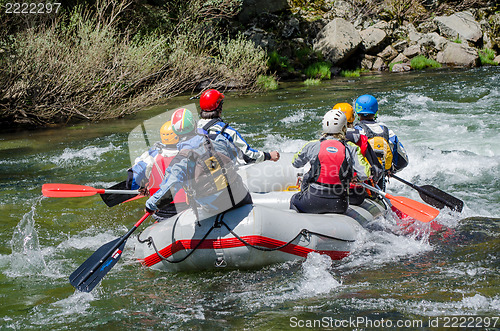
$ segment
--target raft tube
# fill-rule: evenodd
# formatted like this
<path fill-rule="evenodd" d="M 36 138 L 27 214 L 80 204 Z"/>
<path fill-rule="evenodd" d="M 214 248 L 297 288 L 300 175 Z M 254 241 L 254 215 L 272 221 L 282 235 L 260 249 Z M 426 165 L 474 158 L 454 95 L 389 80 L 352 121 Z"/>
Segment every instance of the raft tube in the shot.
<path fill-rule="evenodd" d="M 294 192 L 271 192 L 267 193 L 252 193 L 253 203 L 221 214 L 197 221 L 192 209 L 188 209 L 173 217 L 154 224 L 144 230 L 138 237 L 139 242 L 136 246 L 135 255 L 145 266 L 164 271 L 188 271 L 217 269 L 224 267 L 230 269 L 253 269 L 276 263 L 305 259 L 309 253 L 316 252 L 330 256 L 334 260 L 339 260 L 349 255 L 355 246 L 358 233 L 364 224 L 368 223 L 385 212 L 385 205 L 378 201 L 367 200 L 360 206 L 351 206 L 346 214 L 302 214 L 289 209 L 289 201 Z"/>

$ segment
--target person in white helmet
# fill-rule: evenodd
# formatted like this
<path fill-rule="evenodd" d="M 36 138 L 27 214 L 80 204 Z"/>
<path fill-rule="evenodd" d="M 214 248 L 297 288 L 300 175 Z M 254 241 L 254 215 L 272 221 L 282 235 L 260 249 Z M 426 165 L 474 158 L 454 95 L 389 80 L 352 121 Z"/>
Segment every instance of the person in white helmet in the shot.
<path fill-rule="evenodd" d="M 310 161 L 311 167 L 309 172 L 305 174 L 302 183 L 301 191 L 293 195 L 290 202 L 290 208 L 299 212 L 320 214 L 325 213 L 345 213 L 349 205 L 348 198 L 349 183 L 354 180 L 364 181 L 370 177 L 370 166 L 361 153 L 359 147 L 345 139 L 345 135 L 347 128 L 347 120 L 345 114 L 339 109 L 333 109 L 326 113 L 322 121 L 323 133 L 320 139 L 306 143 L 299 152 L 293 157 L 292 165 L 297 168 L 301 167 Z"/>

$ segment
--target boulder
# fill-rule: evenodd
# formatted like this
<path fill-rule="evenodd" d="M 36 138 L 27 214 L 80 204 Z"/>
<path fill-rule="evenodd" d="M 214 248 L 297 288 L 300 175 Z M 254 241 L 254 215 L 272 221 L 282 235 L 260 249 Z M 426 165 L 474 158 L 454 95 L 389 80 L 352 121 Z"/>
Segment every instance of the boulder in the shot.
<path fill-rule="evenodd" d="M 362 39 L 362 44 L 364 49 L 366 53 L 371 54 L 375 54 L 379 52 L 384 45 L 387 38 L 387 34 L 384 30 L 377 28 L 370 27 L 370 28 L 360 31 L 360 35 Z"/>
<path fill-rule="evenodd" d="M 392 72 L 406 72 L 411 70 L 411 65 L 408 63 L 396 63 L 398 64 L 394 64 L 392 68 Z"/>
<path fill-rule="evenodd" d="M 366 55 L 365 55 L 361 62 L 361 68 L 363 69 L 372 70 L 374 62 L 377 58 L 376 56 Z"/>
<path fill-rule="evenodd" d="M 238 20 L 244 24 L 249 23 L 253 18 L 258 17 L 263 13 L 277 13 L 289 9 L 290 7 L 287 0 L 275 0 L 271 1 L 267 0 L 243 0 L 242 9 L 238 15 Z"/>
<path fill-rule="evenodd" d="M 372 69 L 373 70 L 375 70 L 382 71 L 387 69 L 387 65 L 386 65 L 384 60 L 382 58 L 378 57 L 377 57 L 373 64 Z"/>
<path fill-rule="evenodd" d="M 394 64 L 399 62 L 400 63 L 404 63 L 409 62 L 408 56 L 407 58 L 404 54 L 398 54 L 398 56 L 393 59 L 390 63 L 390 64 Z"/>
<path fill-rule="evenodd" d="M 406 40 L 400 40 L 392 45 L 395 50 L 400 53 L 401 52 L 403 52 L 408 46 L 408 41 Z"/>
<path fill-rule="evenodd" d="M 362 42 L 361 36 L 351 23 L 341 18 L 336 18 L 325 26 L 316 37 L 313 44 L 313 50 L 321 52 L 326 60 L 328 60 L 334 64 L 340 64 L 343 62 L 356 51 Z"/>
<path fill-rule="evenodd" d="M 414 31 L 410 31 L 409 36 L 410 41 L 412 44 L 416 44 L 422 47 L 429 48 L 434 48 L 441 52 L 449 42 L 447 39 L 441 36 L 435 32 L 429 33 L 424 34 L 416 32 L 416 30 L 412 30 Z"/>
<path fill-rule="evenodd" d="M 470 67 L 478 66 L 477 65 L 479 61 L 479 57 L 477 52 L 474 48 L 461 44 L 454 43 L 450 42 L 452 43 L 448 43 L 444 50 L 439 52 L 436 57 L 437 62 L 448 65 Z"/>
<path fill-rule="evenodd" d="M 454 39 L 458 38 L 476 43 L 481 39 L 483 34 L 481 28 L 480 24 L 475 20 L 473 14 L 467 11 L 459 12 L 449 16 L 439 16 L 433 19 L 438 27 L 441 35 L 442 35 L 448 38 Z"/>
<path fill-rule="evenodd" d="M 422 53 L 422 49 L 420 45 L 416 44 L 418 45 L 413 45 L 405 49 L 402 53 L 402 54 L 408 58 L 412 58 Z"/>
<path fill-rule="evenodd" d="M 493 60 L 495 62 L 499 64 L 500 64 L 500 55 L 496 56 Z"/>
<path fill-rule="evenodd" d="M 390 61 L 394 59 L 398 54 L 398 52 L 390 45 L 383 50 L 383 51 L 378 54 L 379 57 L 387 61 Z"/>

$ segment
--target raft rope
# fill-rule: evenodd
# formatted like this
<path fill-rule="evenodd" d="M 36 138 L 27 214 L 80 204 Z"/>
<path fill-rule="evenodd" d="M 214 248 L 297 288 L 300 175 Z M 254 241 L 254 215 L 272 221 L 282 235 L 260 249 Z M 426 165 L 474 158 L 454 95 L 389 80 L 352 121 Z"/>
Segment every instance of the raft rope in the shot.
<path fill-rule="evenodd" d="M 223 220 L 223 218 L 226 212 L 224 212 L 216 216 L 215 222 L 198 243 L 187 255 L 182 258 L 178 260 L 170 260 L 166 257 L 161 254 L 157 248 L 152 237 L 150 235 L 147 239 L 143 240 L 139 239 L 142 232 L 137 236 L 139 243 L 146 243 L 153 248 L 162 261 L 165 261 L 169 263 L 179 263 L 184 261 L 196 251 L 214 229 L 220 227 L 221 224 L 224 225 L 231 234 L 246 246 L 248 246 L 258 250 L 265 251 L 275 251 L 280 250 L 292 244 L 295 240 L 301 236 L 314 235 L 330 239 L 335 240 L 346 242 L 356 242 L 353 240 L 343 239 L 303 229 L 291 240 L 284 244 L 280 246 L 272 248 L 262 247 L 252 244 L 248 242 L 242 238 L 231 229 Z M 180 217 L 178 215 L 177 219 Z"/>

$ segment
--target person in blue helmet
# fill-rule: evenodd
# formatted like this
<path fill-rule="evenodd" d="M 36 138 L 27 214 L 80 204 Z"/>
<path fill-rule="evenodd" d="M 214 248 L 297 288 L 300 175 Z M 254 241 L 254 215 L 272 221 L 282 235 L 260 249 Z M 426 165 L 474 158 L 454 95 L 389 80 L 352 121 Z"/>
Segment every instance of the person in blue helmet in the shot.
<path fill-rule="evenodd" d="M 146 212 L 154 213 L 164 205 L 171 202 L 173 196 L 182 189 L 186 192 L 188 204 L 192 209 L 198 220 L 203 219 L 242 205 L 252 203 L 251 197 L 235 168 L 235 162 L 237 155 L 237 148 L 225 138 L 219 135 L 212 139 L 205 135 L 196 133 L 197 122 L 190 110 L 183 108 L 179 108 L 173 113 L 171 121 L 173 131 L 179 138 L 177 145 L 178 152 L 165 171 L 164 179 L 159 186 L 159 190 L 146 201 Z"/>
<path fill-rule="evenodd" d="M 385 190 L 386 175 L 390 176 L 393 173 L 400 171 L 408 165 L 408 156 L 405 149 L 393 131 L 388 128 L 385 124 L 376 121 L 378 109 L 378 101 L 374 96 L 366 94 L 357 98 L 355 102 L 355 111 L 358 116 L 359 120 L 354 126 L 362 134 L 366 135 L 371 146 L 384 170 L 385 174 L 380 180 L 378 184 L 381 189 Z"/>

